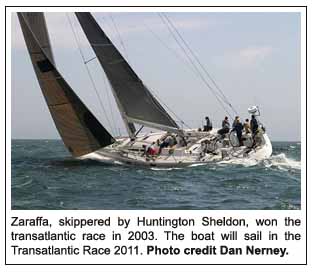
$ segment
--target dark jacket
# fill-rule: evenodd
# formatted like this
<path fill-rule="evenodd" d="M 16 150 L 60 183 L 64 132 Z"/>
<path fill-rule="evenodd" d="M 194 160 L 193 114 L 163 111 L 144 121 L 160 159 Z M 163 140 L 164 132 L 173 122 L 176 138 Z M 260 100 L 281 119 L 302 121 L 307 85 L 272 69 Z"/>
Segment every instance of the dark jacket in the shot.
<path fill-rule="evenodd" d="M 222 128 L 230 128 L 230 125 L 228 121 L 227 120 L 223 120 L 222 123 Z"/>
<path fill-rule="evenodd" d="M 253 134 L 257 131 L 258 127 L 258 122 L 256 118 L 252 118 L 254 119 L 251 119 L 250 124 L 251 130 Z"/>
<path fill-rule="evenodd" d="M 210 126 L 212 129 L 212 123 L 208 117 L 206 120 L 206 125 L 209 129 Z"/>
<path fill-rule="evenodd" d="M 234 129 L 237 133 L 238 134 L 242 134 L 243 126 L 241 122 L 236 122 Z"/>

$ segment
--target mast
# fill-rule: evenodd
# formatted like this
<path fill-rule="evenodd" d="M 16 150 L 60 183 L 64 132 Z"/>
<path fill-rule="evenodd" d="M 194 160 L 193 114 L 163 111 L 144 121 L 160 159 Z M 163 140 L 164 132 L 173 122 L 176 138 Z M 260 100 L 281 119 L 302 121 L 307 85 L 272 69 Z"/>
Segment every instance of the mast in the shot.
<path fill-rule="evenodd" d="M 114 96 L 130 136 L 133 137 L 134 133 L 132 129 L 133 123 L 135 123 L 162 130 L 174 132 L 181 132 L 177 124 L 170 116 L 143 83 L 108 37 L 99 26 L 91 13 L 82 13 L 75 13 L 82 28 L 102 67 L 106 74 L 111 85 Z"/>
<path fill-rule="evenodd" d="M 45 20 L 43 13 L 29 12 L 31 13 L 18 13 L 19 20 L 28 50 L 38 81 L 56 127 L 62 138 L 66 146 L 73 156 L 81 156 L 95 151 L 108 145 L 112 144 L 115 140 L 83 103 L 55 67 L 55 64 Z"/>

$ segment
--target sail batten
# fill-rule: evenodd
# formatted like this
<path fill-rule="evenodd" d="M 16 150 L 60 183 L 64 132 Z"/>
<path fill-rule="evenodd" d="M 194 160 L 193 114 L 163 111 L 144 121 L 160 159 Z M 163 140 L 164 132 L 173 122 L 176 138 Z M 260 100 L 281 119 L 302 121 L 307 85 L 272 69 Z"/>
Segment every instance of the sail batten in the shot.
<path fill-rule="evenodd" d="M 60 134 L 65 145 L 72 154 L 77 157 L 90 153 L 108 145 L 112 144 L 115 140 L 88 109 L 74 92 L 58 71 L 55 65 L 44 16 L 43 13 L 18 13 L 18 16 L 24 37 L 29 53 L 38 81 L 56 127 Z"/>
<path fill-rule="evenodd" d="M 176 123 L 146 87 L 138 76 L 133 70 L 126 60 L 104 32 L 90 13 L 82 13 L 78 12 L 76 15 L 81 26 L 102 67 L 106 74 L 111 85 L 114 96 L 125 123 L 129 132 L 129 123 L 133 122 L 147 125 L 154 128 L 161 129 L 165 128 L 169 131 L 175 131 L 179 129 L 178 125 Z"/>

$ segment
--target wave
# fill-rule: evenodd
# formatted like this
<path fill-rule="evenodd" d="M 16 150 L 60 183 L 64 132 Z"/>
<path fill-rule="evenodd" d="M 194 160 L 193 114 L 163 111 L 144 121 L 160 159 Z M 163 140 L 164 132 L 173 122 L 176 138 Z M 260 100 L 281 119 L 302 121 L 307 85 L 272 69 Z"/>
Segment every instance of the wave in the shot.
<path fill-rule="evenodd" d="M 103 155 L 98 154 L 94 153 L 91 153 L 80 157 L 79 159 L 82 160 L 91 160 L 99 162 L 108 164 L 109 165 L 126 165 L 122 162 L 117 160 L 113 160 L 112 158 L 103 156 Z"/>
<path fill-rule="evenodd" d="M 236 159 L 231 159 L 218 162 L 217 164 L 222 165 L 228 165 L 226 164 L 235 165 L 241 165 L 247 167 L 255 166 L 256 165 L 260 163 L 260 161 L 254 159 L 246 158 L 234 158 Z"/>
<path fill-rule="evenodd" d="M 281 153 L 277 155 L 272 155 L 270 158 L 259 161 L 259 160 L 252 159 L 248 158 L 232 159 L 231 160 L 218 162 L 218 164 L 221 164 L 242 165 L 245 167 L 250 167 L 258 165 L 263 166 L 267 168 L 277 168 L 281 170 L 285 170 L 286 171 L 292 169 L 297 170 L 301 170 L 301 162 L 290 158 L 287 158 L 285 154 Z"/>
<path fill-rule="evenodd" d="M 205 163 L 195 163 L 188 166 L 189 167 L 197 167 L 205 165 L 208 165 Z"/>
<path fill-rule="evenodd" d="M 290 169 L 301 170 L 301 162 L 290 158 L 287 158 L 285 154 L 283 153 L 280 154 L 271 156 L 270 158 L 263 161 L 263 165 L 266 167 L 276 167 L 282 170 L 288 170 Z"/>
<path fill-rule="evenodd" d="M 12 185 L 12 189 L 25 187 L 26 186 L 32 183 L 33 181 L 33 179 L 31 179 L 29 180 L 24 183 L 20 184 Z"/>
<path fill-rule="evenodd" d="M 216 162 L 216 164 L 220 166 L 223 165 L 241 165 L 245 167 L 262 166 L 266 168 L 276 168 L 287 171 L 290 170 L 301 170 L 301 162 L 287 157 L 285 153 L 281 153 L 277 155 L 272 155 L 270 158 L 259 161 L 259 160 L 248 158 L 236 158 L 228 160 Z M 111 158 L 101 155 L 94 153 L 92 153 L 79 158 L 83 160 L 87 159 L 109 164 L 112 165 L 126 165 L 122 162 L 117 160 L 112 160 Z M 181 169 L 183 168 L 177 167 L 152 167 L 149 169 L 157 171 L 168 171 Z M 204 163 L 195 163 L 188 166 L 189 167 L 200 167 L 204 165 L 209 165 L 214 164 L 213 162 L 208 164 Z"/>
<path fill-rule="evenodd" d="M 162 167 L 164 168 L 151 167 L 150 169 L 154 171 L 166 171 L 179 170 L 184 168 L 175 168 L 177 167 L 166 168 Z"/>

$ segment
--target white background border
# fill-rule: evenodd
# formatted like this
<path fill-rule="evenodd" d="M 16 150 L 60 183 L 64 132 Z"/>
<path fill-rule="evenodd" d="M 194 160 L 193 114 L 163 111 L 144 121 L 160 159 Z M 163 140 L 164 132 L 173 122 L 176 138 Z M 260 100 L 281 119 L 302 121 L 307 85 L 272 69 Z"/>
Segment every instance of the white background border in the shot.
<path fill-rule="evenodd" d="M 91 5 L 121 5 L 210 5 L 234 5 L 233 1 L 141 1 L 104 1 L 66 1 L 61 1 L 27 1 L 27 5 Z M 128 267 L 122 266 L 121 267 L 115 266 L 111 267 L 107 266 L 94 266 L 90 267 L 82 266 L 70 266 L 62 267 L 56 266 L 52 267 L 28 266 L 24 267 L 20 266 L 9 266 L 4 267 L 4 242 L 1 245 L 1 265 L 0 270 L 3 271 L 67 271 L 101 271 L 105 270 L 114 271 L 147 271 L 145 270 L 153 271 L 166 270 L 161 266 L 156 267 L 132 266 Z M 10 195 L 10 190 L 11 186 L 10 181 L 10 136 L 10 109 L 11 105 L 10 96 L 10 45 L 11 41 L 10 36 L 10 27 L 11 19 L 7 20 L 7 65 L 6 69 L 7 75 L 7 136 L 7 157 L 1 156 L 1 171 L 4 181 L 4 162 L 6 159 L 7 165 L 7 195 L 7 212 L 10 213 L 11 202 Z M 172 271 L 202 271 L 206 270 L 217 271 L 258 271 L 269 270 L 269 266 L 262 266 L 258 267 L 252 266 L 197 266 L 193 267 L 187 266 L 170 266 L 165 269 Z M 302 83 L 301 87 L 303 91 L 301 95 L 302 101 L 301 106 L 302 120 L 302 143 L 301 145 L 304 151 L 305 145 L 305 137 L 306 133 L 305 128 L 305 106 L 306 102 L 305 91 L 305 42 L 302 38 Z M 235 1 L 235 5 L 272 5 L 294 5 L 298 6 L 303 5 L 308 5 L 308 1 L 251 1 Z M 311 207 L 311 203 L 310 196 L 312 196 L 310 186 L 306 190 L 305 185 L 305 155 L 302 160 L 302 211 L 280 211 L 290 216 L 290 213 L 305 213 L 305 196 L 307 191 L 308 197 L 308 207 Z M 1 1 L 1 54 L 4 55 L 4 5 L 25 5 L 26 1 Z M 270 268 L 275 271 L 308 271 L 306 266 L 275 266 Z M 4 138 L 5 128 L 1 125 L 1 151 L 4 151 Z M 4 96 L 4 80 L 1 81 L 1 102 L 3 106 L 5 101 Z M 1 240 L 4 241 L 4 221 L 2 219 L 1 230 Z M 308 25 L 311 26 L 311 5 L 308 9 Z M 1 217 L 4 219 L 4 201 L 1 201 Z M 1 122 L 4 122 L 4 108 L 1 107 Z M 309 55 L 308 69 L 311 73 L 311 57 Z M 244 211 L 244 213 L 251 213 L 249 214 L 261 213 L 261 211 Z M 305 19 L 302 25 L 302 32 L 305 36 Z M 267 8 L 257 8 L 257 11 L 267 11 Z M 309 234 L 309 252 L 311 252 L 311 240 Z M 221 8 L 214 8 L 213 11 L 225 11 Z M 4 67 L 4 56 L 1 60 L 1 67 Z M 103 11 L 101 10 L 92 8 L 88 11 Z M 64 11 L 72 11 L 72 8 L 61 9 Z M 311 116 L 311 110 L 308 106 L 308 116 Z M 233 211 L 233 214 L 239 215 L 240 211 Z M 308 160 L 311 161 L 310 152 L 308 152 Z M 4 199 L 3 183 L 1 193 Z M 236 7 L 228 11 L 237 11 Z M 307 44 L 311 45 L 310 36 Z M 34 211 L 30 211 L 29 214 L 37 213 Z M 311 229 L 311 223 L 309 220 L 309 229 Z M 116 12 L 116 7 L 111 10 Z M 310 130 L 308 130 L 308 135 L 311 135 Z M 52 211 L 43 213 L 54 213 Z M 125 10 L 118 8 L 118 11 Z M 249 10 L 244 7 L 244 11 Z M 308 105 L 312 102 L 308 100 Z M 144 11 L 148 11 L 147 7 Z M 97 213 L 101 214 L 101 210 Z M 310 270 L 312 265 L 309 265 Z M 4 70 L 2 69 L 2 76 Z M 270 213 L 270 211 L 265 212 Z"/>

